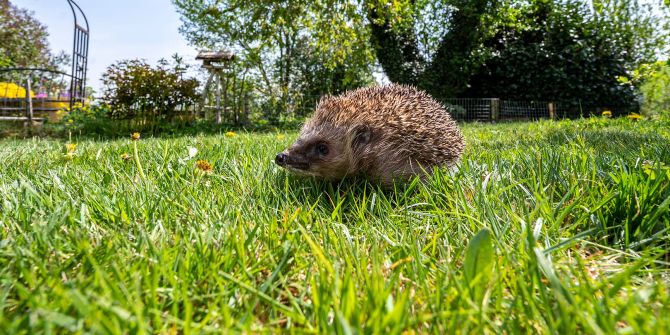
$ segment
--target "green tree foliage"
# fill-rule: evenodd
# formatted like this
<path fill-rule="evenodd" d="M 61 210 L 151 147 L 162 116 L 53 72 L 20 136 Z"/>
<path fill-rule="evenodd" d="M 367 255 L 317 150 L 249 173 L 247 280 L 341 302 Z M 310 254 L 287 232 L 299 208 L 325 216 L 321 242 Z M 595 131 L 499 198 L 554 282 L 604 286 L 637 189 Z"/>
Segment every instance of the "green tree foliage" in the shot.
<path fill-rule="evenodd" d="M 67 61 L 67 56 L 61 53 L 60 55 L 53 55 L 51 51 L 47 40 L 48 34 L 45 26 L 33 17 L 34 13 L 25 9 L 18 8 L 7 0 L 0 0 L 0 42 L 0 67 L 44 67 L 52 69 L 56 69 L 61 64 Z"/>
<path fill-rule="evenodd" d="M 453 97 L 464 91 L 471 75 L 479 63 L 477 55 L 480 41 L 485 30 L 482 17 L 494 7 L 492 0 L 477 0 L 473 1 L 459 0 L 439 2 L 378 0 L 367 4 L 367 11 L 370 27 L 372 44 L 380 64 L 391 81 L 419 86 L 439 98 Z M 427 23 L 435 20 L 441 25 L 441 29 Z"/>
<path fill-rule="evenodd" d="M 641 69 L 643 81 L 641 85 L 641 91 L 643 96 L 642 111 L 645 115 L 654 115 L 661 114 L 666 116 L 670 115 L 670 64 L 666 61 L 645 66 Z"/>
<path fill-rule="evenodd" d="M 417 85 L 425 67 L 426 59 L 420 52 L 416 34 L 410 20 L 412 8 L 398 7 L 389 2 L 378 1 L 367 6 L 367 13 L 370 24 L 371 41 L 375 51 L 377 58 L 385 73 L 391 81 L 396 82 Z M 403 16 L 410 19 L 402 19 Z"/>
<path fill-rule="evenodd" d="M 608 106 L 635 106 L 635 87 L 624 80 L 642 63 L 651 62 L 665 50 L 667 40 L 666 9 L 637 0 L 574 0 L 560 1 L 538 0 L 362 0 L 351 2 L 333 0 L 313 1 L 231 1 L 173 0 L 183 19 L 182 31 L 193 44 L 204 47 L 229 47 L 242 55 L 265 96 L 278 100 L 279 109 L 286 110 L 287 103 L 300 94 L 336 91 L 319 85 L 314 67 L 311 76 L 303 70 L 321 63 L 324 70 L 337 72 L 338 66 L 345 65 L 349 74 L 345 78 L 370 76 L 373 53 L 390 81 L 420 86 L 439 99 L 463 96 L 533 100 L 580 101 L 585 104 Z M 318 60 L 303 57 L 307 53 L 319 54 Z M 353 80 L 361 84 L 366 80 Z"/>
<path fill-rule="evenodd" d="M 305 88 L 305 83 L 295 81 L 295 76 L 300 74 L 300 68 L 307 65 L 296 63 L 304 59 L 303 55 L 317 49 L 325 66 L 332 70 L 346 62 L 348 67 L 357 67 L 355 73 L 359 73 L 365 77 L 371 73 L 372 56 L 368 49 L 364 20 L 360 7 L 347 2 L 329 1 L 310 1 L 304 0 L 290 1 L 240 0 L 212 1 L 191 0 L 172 0 L 181 16 L 183 25 L 180 30 L 192 44 L 204 48 L 224 48 L 233 50 L 249 70 L 249 76 L 258 83 L 257 88 L 266 98 L 272 100 L 278 98 L 279 109 L 286 110 L 290 99 Z M 303 43 L 306 35 L 310 37 L 307 44 Z"/>
<path fill-rule="evenodd" d="M 633 0 L 591 1 L 569 1 L 559 2 L 543 0 L 513 1 L 473 1 L 445 0 L 441 11 L 430 11 L 447 27 L 428 38 L 436 48 L 422 54 L 420 39 L 423 29 L 419 23 L 426 21 L 426 9 L 429 4 L 435 8 L 434 2 L 407 1 L 405 5 L 395 5 L 399 2 L 380 0 L 367 7 L 372 39 L 376 54 L 385 72 L 392 81 L 418 85 L 440 99 L 460 96 L 479 97 L 494 97 L 529 100 L 582 100 L 593 104 L 618 105 L 633 105 L 635 97 L 633 88 L 618 81 L 620 77 L 629 77 L 630 71 L 642 63 L 652 60 L 666 46 L 667 30 L 657 9 Z"/>
<path fill-rule="evenodd" d="M 350 89 L 366 86 L 374 82 L 374 78 L 370 74 L 367 68 L 363 68 L 356 66 L 351 66 L 347 60 L 332 67 L 328 66 L 328 60 L 323 58 L 323 55 L 305 39 L 302 39 L 298 45 L 293 76 L 295 80 L 296 91 L 300 93 L 300 98 L 297 102 L 296 111 L 298 115 L 303 115 L 311 112 L 322 94 L 336 95 Z"/>
<path fill-rule="evenodd" d="M 197 91 L 198 81 L 194 79 L 181 79 L 178 71 L 170 67 L 164 60 L 156 67 L 152 67 L 144 61 L 138 60 L 124 60 L 109 66 L 103 76 L 103 101 L 111 106 L 110 112 L 112 117 L 119 118 L 131 118 L 135 117 L 152 118 L 171 118 L 176 108 L 181 105 L 189 105 L 195 103 L 198 97 Z"/>
<path fill-rule="evenodd" d="M 630 72 L 640 64 L 653 59 L 659 48 L 663 46 L 663 39 L 653 31 L 655 23 L 654 18 L 636 3 L 621 1 L 611 1 L 607 3 L 596 3 L 590 8 L 581 2 L 575 1 L 567 2 L 535 1 L 518 8 L 513 21 L 497 21 L 503 26 L 495 26 L 490 36 L 483 41 L 489 55 L 470 81 L 470 88 L 463 93 L 469 96 L 492 96 L 523 100 L 549 100 L 594 106 L 626 107 L 635 108 L 636 98 L 634 87 L 619 80 L 630 76 Z"/>

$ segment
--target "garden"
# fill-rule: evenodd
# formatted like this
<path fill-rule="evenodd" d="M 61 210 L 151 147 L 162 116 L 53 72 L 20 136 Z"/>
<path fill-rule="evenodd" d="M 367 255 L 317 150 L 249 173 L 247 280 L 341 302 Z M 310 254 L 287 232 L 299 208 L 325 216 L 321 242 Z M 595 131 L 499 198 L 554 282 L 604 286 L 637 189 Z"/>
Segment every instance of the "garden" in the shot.
<path fill-rule="evenodd" d="M 180 31 L 194 47 L 232 50 L 215 78 L 205 69 L 189 73 L 188 61 L 176 54 L 153 65 L 140 57 L 111 63 L 101 77 L 101 92 L 86 88 L 80 102 L 70 99 L 30 121 L 0 123 L 0 334 L 73 333 L 118 334 L 267 333 L 360 334 L 531 333 L 656 334 L 670 330 L 670 66 L 667 60 L 669 5 L 652 6 L 643 2 L 457 1 L 264 2 L 231 0 L 212 2 L 173 0 L 172 4 L 182 20 Z M 377 84 L 382 80 L 416 86 L 443 104 L 462 131 L 467 146 L 457 165 L 387 188 L 357 175 L 334 181 L 296 175 L 275 164 L 275 156 L 298 139 L 299 130 L 322 97 Z M 13 4 L 0 2 L 0 63 L 0 68 L 42 67 L 28 76 L 35 85 L 26 89 L 16 76 L 0 74 L 0 99 L 21 113 L 32 96 L 37 100 L 49 83 L 67 91 L 61 78 L 65 57 L 52 54 L 38 21 Z M 31 44 L 1 32 L 28 26 L 41 43 Z"/>

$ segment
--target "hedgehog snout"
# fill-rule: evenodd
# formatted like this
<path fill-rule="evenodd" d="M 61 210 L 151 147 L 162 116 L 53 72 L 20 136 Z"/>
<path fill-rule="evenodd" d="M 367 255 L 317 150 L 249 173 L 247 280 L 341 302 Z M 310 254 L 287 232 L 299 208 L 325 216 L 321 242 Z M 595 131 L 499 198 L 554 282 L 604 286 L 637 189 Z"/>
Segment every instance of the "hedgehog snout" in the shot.
<path fill-rule="evenodd" d="M 275 159 L 275 163 L 280 166 L 286 168 L 290 170 L 308 170 L 310 166 L 310 163 L 304 155 L 293 153 L 286 151 L 276 155 Z"/>
<path fill-rule="evenodd" d="M 280 166 L 285 166 L 286 162 L 286 158 L 287 158 L 286 154 L 282 153 L 278 153 L 275 158 L 275 163 Z"/>

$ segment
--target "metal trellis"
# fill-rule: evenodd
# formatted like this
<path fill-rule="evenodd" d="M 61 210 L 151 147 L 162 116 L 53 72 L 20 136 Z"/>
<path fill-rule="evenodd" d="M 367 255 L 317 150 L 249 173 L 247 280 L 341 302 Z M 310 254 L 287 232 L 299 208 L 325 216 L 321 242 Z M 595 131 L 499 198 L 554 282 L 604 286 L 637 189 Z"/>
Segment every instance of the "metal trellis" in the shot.
<path fill-rule="evenodd" d="M 44 117 L 34 117 L 34 112 L 44 116 L 50 116 L 54 112 L 69 107 L 70 109 L 77 103 L 84 103 L 86 96 L 86 81 L 89 41 L 89 26 L 87 18 L 79 6 L 72 0 L 67 0 L 74 17 L 74 29 L 71 73 L 67 74 L 50 68 L 27 67 L 10 67 L 0 68 L 0 100 L 0 120 L 30 121 L 26 124 L 32 125 L 32 121 L 41 121 Z M 69 78 L 71 82 L 67 85 L 65 78 Z"/>
<path fill-rule="evenodd" d="M 78 5 L 72 0 L 67 0 L 71 8 L 74 18 L 74 32 L 72 58 L 72 69 L 71 76 L 72 78 L 70 90 L 70 104 L 71 108 L 77 102 L 83 102 L 86 94 L 86 81 L 89 41 L 89 26 L 88 21 L 84 13 Z M 79 15 L 81 15 L 82 21 L 80 21 Z"/>

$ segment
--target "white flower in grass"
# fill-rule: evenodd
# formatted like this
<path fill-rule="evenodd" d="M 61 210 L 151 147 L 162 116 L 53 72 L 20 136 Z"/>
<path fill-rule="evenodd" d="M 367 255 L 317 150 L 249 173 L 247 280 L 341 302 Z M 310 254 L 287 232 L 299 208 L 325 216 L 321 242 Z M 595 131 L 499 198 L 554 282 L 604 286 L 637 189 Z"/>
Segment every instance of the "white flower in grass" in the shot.
<path fill-rule="evenodd" d="M 187 162 L 194 158 L 197 154 L 198 152 L 197 148 L 193 147 L 188 147 L 187 150 L 187 156 L 179 158 L 178 161 L 180 164 L 185 165 L 187 164 Z"/>
<path fill-rule="evenodd" d="M 189 159 L 192 158 L 194 158 L 197 154 L 198 150 L 194 147 L 189 147 L 188 149 L 188 153 Z"/>

